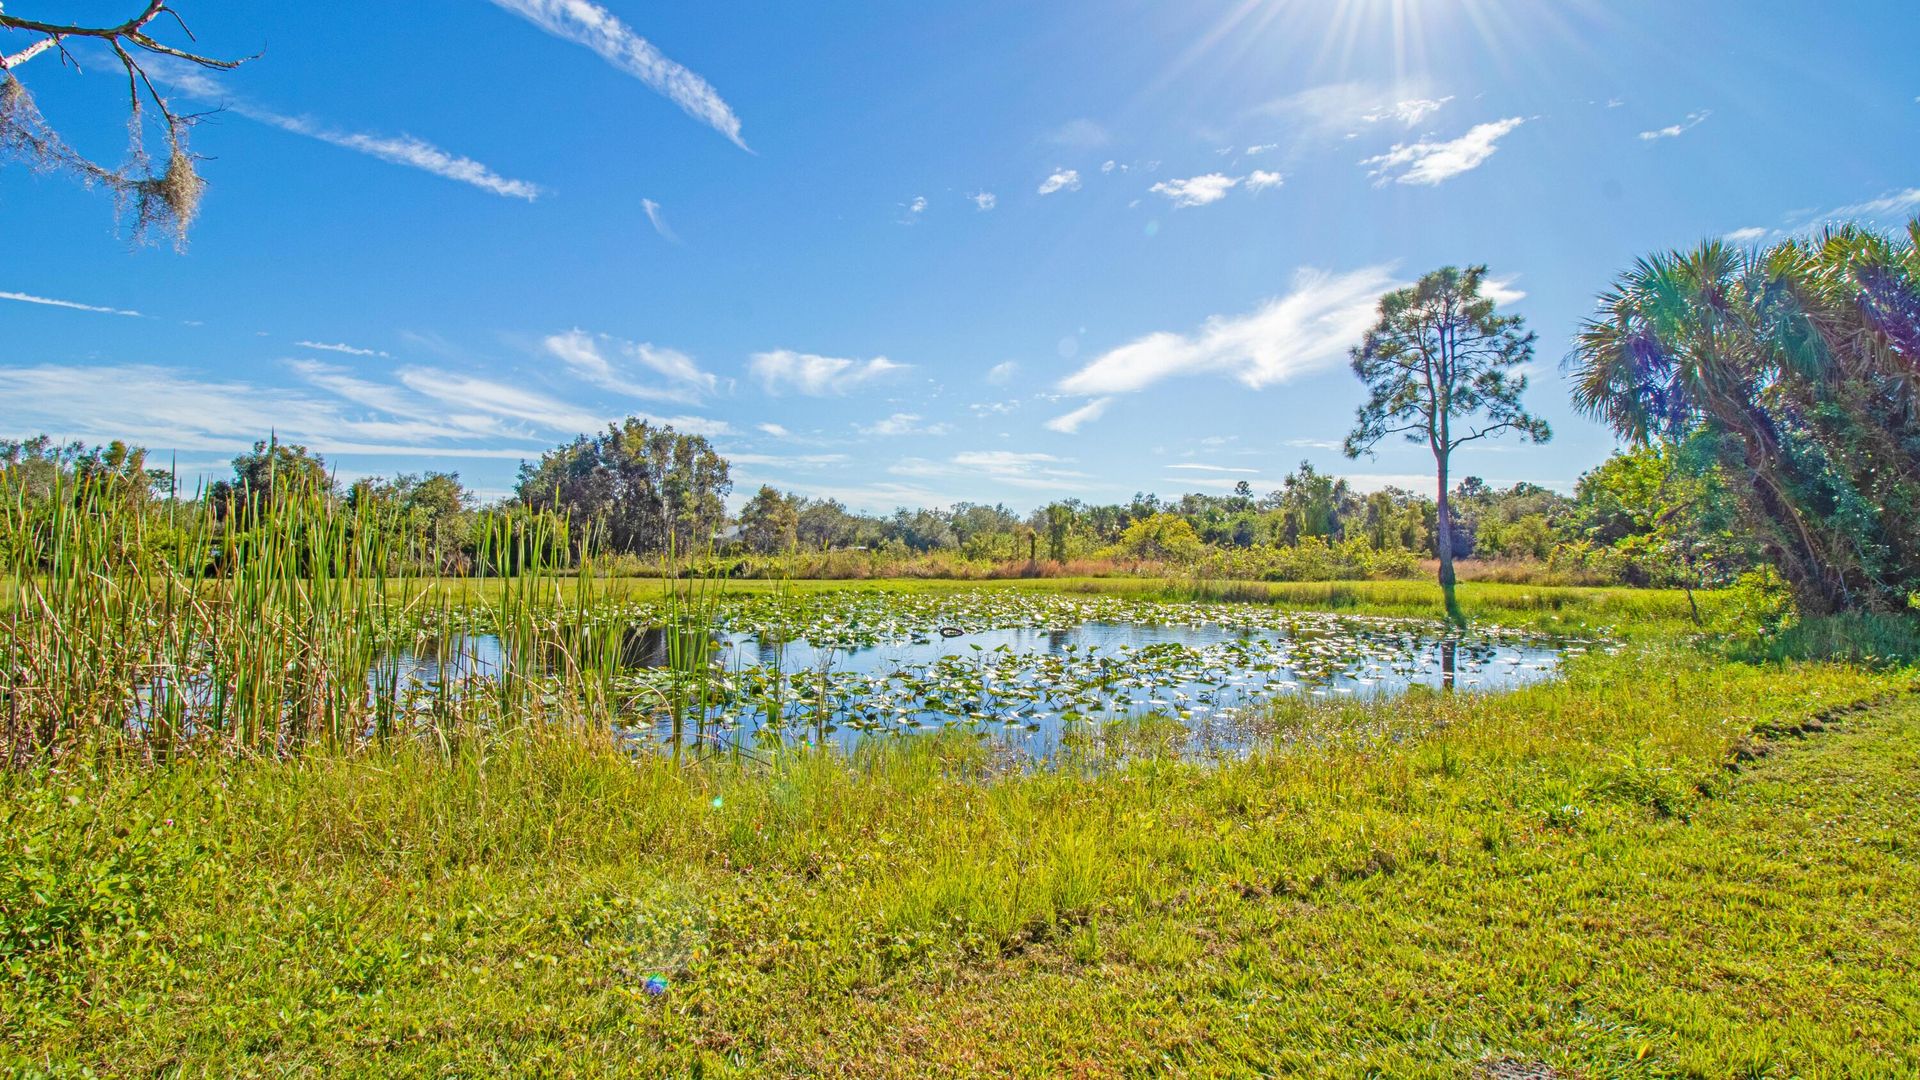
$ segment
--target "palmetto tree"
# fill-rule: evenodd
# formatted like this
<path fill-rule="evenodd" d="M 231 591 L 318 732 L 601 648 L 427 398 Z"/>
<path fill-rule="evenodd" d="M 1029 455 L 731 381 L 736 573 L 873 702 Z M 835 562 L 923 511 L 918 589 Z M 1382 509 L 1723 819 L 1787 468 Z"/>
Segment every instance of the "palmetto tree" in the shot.
<path fill-rule="evenodd" d="M 1741 497 L 1750 522 L 1810 610 L 1902 603 L 1920 579 L 1920 430 L 1915 430 L 1914 381 L 1920 374 L 1920 292 L 1913 247 L 1849 226 L 1810 240 L 1790 240 L 1761 251 L 1743 251 L 1719 242 L 1641 260 L 1600 297 L 1598 314 L 1583 327 L 1571 364 L 1575 405 L 1637 443 L 1698 437 L 1718 441 L 1729 487 Z"/>

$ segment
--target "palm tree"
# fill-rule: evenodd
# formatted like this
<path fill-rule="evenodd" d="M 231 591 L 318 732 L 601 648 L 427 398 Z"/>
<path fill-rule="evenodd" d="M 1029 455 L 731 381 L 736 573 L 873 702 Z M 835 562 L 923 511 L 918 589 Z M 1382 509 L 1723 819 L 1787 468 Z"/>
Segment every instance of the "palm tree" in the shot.
<path fill-rule="evenodd" d="M 1846 226 L 1811 241 L 1790 241 L 1749 253 L 1719 242 L 1641 260 L 1600 297 L 1598 314 L 1584 325 L 1570 363 L 1576 406 L 1634 442 L 1716 439 L 1727 479 L 1806 607 L 1818 611 L 1901 600 L 1919 575 L 1920 431 L 1914 430 L 1914 381 L 1920 372 L 1920 290 L 1913 245 L 1900 246 L 1868 231 Z"/>

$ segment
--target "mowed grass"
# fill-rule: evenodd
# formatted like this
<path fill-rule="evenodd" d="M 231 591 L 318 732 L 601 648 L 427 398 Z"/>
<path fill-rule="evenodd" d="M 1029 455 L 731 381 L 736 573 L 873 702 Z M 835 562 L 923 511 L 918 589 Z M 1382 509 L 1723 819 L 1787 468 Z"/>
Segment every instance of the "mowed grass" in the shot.
<path fill-rule="evenodd" d="M 276 762 L 217 760 L 156 769 L 106 764 L 0 779 L 1 1068 L 29 1074 L 241 1075 L 1462 1076 L 1493 1062 L 1544 1063 L 1569 1076 L 1909 1076 L 1920 1070 L 1919 710 L 1910 674 L 1804 664 L 1749 666 L 1651 642 L 1572 662 L 1564 680 L 1498 696 L 1419 694 L 1388 705 L 1275 706 L 1272 750 L 1212 768 L 1149 756 L 1123 767 L 999 775 L 970 741 L 940 737 L 850 758 L 799 752 L 777 761 L 679 768 L 564 735 L 443 751 L 401 746 Z"/>

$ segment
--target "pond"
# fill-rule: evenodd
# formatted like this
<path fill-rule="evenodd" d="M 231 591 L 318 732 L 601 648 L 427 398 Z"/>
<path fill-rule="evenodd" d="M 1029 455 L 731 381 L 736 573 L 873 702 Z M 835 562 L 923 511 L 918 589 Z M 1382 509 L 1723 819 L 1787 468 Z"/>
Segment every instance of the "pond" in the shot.
<path fill-rule="evenodd" d="M 746 598 L 715 610 L 710 645 L 681 643 L 677 654 L 700 653 L 706 661 L 677 672 L 669 662 L 669 642 L 644 610 L 631 612 L 617 682 L 635 717 L 623 733 L 636 744 L 751 748 L 775 740 L 852 746 L 877 736 L 959 729 L 1027 758 L 1046 759 L 1117 724 L 1179 724 L 1181 752 L 1200 756 L 1242 752 L 1261 736 L 1239 720 L 1259 703 L 1284 694 L 1335 701 L 1403 693 L 1413 687 L 1463 691 L 1501 690 L 1554 676 L 1563 654 L 1583 645 L 1487 628 L 1456 638 L 1441 623 L 1288 612 L 1248 605 L 1173 603 L 1054 595 L 829 593 L 793 598 Z M 449 674 L 493 671 L 504 659 L 498 638 L 467 633 L 448 657 Z M 408 660 L 416 679 L 430 683 L 442 669 L 434 660 Z M 669 714 L 661 702 L 686 702 Z"/>

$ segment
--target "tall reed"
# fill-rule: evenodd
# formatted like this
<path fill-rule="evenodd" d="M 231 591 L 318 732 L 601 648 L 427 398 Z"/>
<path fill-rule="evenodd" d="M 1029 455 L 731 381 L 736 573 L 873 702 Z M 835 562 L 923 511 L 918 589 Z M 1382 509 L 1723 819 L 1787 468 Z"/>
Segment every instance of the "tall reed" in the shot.
<path fill-rule="evenodd" d="M 323 489 L 291 487 L 151 505 L 115 478 L 61 478 L 48 493 L 34 493 L 0 475 L 0 577 L 10 589 L 0 627 L 0 759 L 19 767 L 39 757 L 110 744 L 159 760 L 186 751 L 284 755 L 315 744 L 350 747 L 403 732 L 429 733 L 448 746 L 468 732 L 560 723 L 605 726 L 616 716 L 612 686 L 624 626 L 606 618 L 588 572 L 566 598 L 560 579 L 567 549 L 564 518 L 498 516 L 481 539 L 480 573 L 503 578 L 496 590 L 478 590 L 469 579 L 449 589 L 432 574 L 440 553 L 421 553 L 396 513 L 371 502 L 344 503 Z M 490 630 L 498 639 L 500 660 L 493 670 L 480 670 L 469 629 Z"/>

